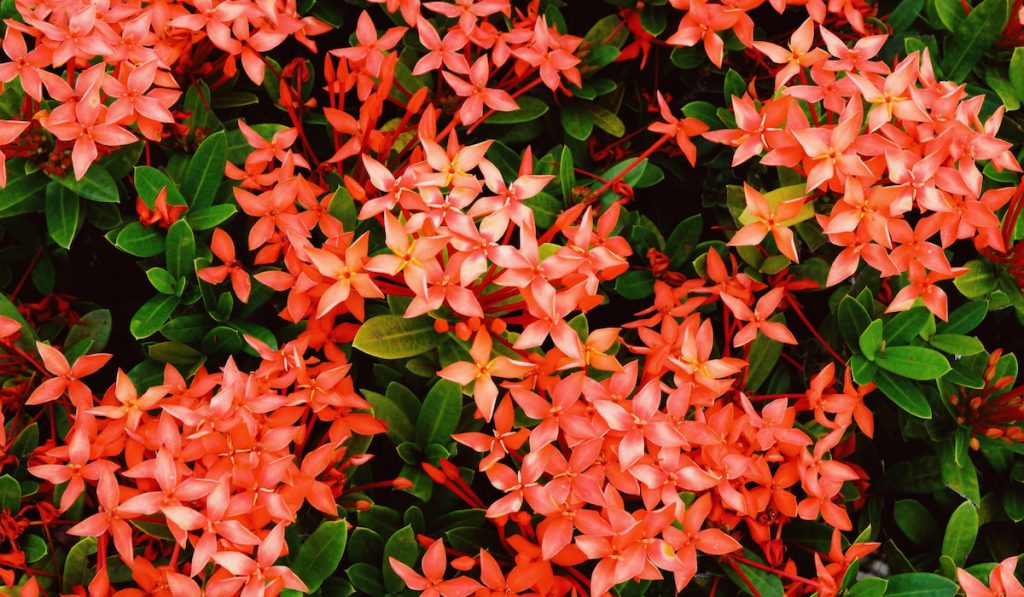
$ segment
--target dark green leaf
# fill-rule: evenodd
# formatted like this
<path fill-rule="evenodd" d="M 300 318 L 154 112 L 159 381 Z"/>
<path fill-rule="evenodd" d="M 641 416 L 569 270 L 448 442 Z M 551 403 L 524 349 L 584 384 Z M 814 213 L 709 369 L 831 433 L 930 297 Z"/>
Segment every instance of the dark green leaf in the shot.
<path fill-rule="evenodd" d="M 488 124 L 507 125 L 520 124 L 533 121 L 539 118 L 547 112 L 549 108 L 547 103 L 537 98 L 530 96 L 520 96 L 515 101 L 519 106 L 519 110 L 504 112 L 497 112 L 487 117 L 485 122 Z"/>
<path fill-rule="evenodd" d="M 79 207 L 80 201 L 78 196 L 66 187 L 52 180 L 46 185 L 45 202 L 45 207 L 47 228 L 50 236 L 57 244 L 65 249 L 69 248 L 77 230 L 79 215 Z"/>
<path fill-rule="evenodd" d="M 185 172 L 181 191 L 188 204 L 194 208 L 203 208 L 211 205 L 223 178 L 227 159 L 227 135 L 221 131 L 208 136 L 196 150 Z"/>
<path fill-rule="evenodd" d="M 347 538 L 347 521 L 343 519 L 334 521 L 323 521 L 318 527 L 302 544 L 290 567 L 306 585 L 311 593 L 319 589 L 324 580 L 334 573 L 344 554 Z"/>
<path fill-rule="evenodd" d="M 173 277 L 178 278 L 189 275 L 193 269 L 193 261 L 195 257 L 195 241 L 193 233 L 187 221 L 179 220 L 168 228 L 165 245 L 167 269 Z"/>
<path fill-rule="evenodd" d="M 969 356 L 980 353 L 984 351 L 984 347 L 980 340 L 974 337 L 970 336 L 955 334 L 935 334 L 929 340 L 929 344 L 938 349 L 949 354 L 964 356 Z"/>
<path fill-rule="evenodd" d="M 576 181 L 574 167 L 574 162 L 572 153 L 568 146 L 563 146 L 559 166 L 559 180 L 564 202 L 566 205 L 570 205 L 574 202 L 573 191 Z"/>
<path fill-rule="evenodd" d="M 942 70 L 946 78 L 958 83 L 963 82 L 980 59 L 999 37 L 1006 24 L 1009 10 L 1007 0 L 984 0 L 972 8 L 969 14 L 955 26 L 942 58 Z"/>
<path fill-rule="evenodd" d="M 957 591 L 957 584 L 937 574 L 914 572 L 891 576 L 888 581 L 885 597 L 953 597 Z"/>
<path fill-rule="evenodd" d="M 879 390 L 895 404 L 910 414 L 923 419 L 930 419 L 932 415 L 931 408 L 925 396 L 916 383 L 904 378 L 880 370 L 875 372 L 873 379 Z"/>
<path fill-rule="evenodd" d="M 855 350 L 859 350 L 859 338 L 871 323 L 871 318 L 864 306 L 851 296 L 846 296 L 840 302 L 838 310 L 838 321 L 841 334 L 848 347 Z"/>
<path fill-rule="evenodd" d="M 454 432 L 458 424 L 462 407 L 462 394 L 461 387 L 457 384 L 443 379 L 436 382 L 425 397 L 417 419 L 415 434 L 416 443 L 424 449 L 432 443 L 446 444 L 452 441 L 451 436 Z"/>
<path fill-rule="evenodd" d="M 962 567 L 974 545 L 978 534 L 979 516 L 977 507 L 969 501 L 965 501 L 952 513 L 946 528 L 942 544 L 942 555 L 950 557 L 957 567 Z"/>
<path fill-rule="evenodd" d="M 165 295 L 161 294 L 153 297 L 140 307 L 131 320 L 129 328 L 133 336 L 138 339 L 143 339 L 158 331 L 174 310 L 181 300 L 177 296 Z"/>
<path fill-rule="evenodd" d="M 144 258 L 152 257 L 164 252 L 165 242 L 164 237 L 154 229 L 144 226 L 140 222 L 136 221 L 128 224 L 118 233 L 115 244 L 121 250 L 134 256 Z"/>
<path fill-rule="evenodd" d="M 940 539 L 937 522 L 925 506 L 916 500 L 910 499 L 896 501 L 894 508 L 894 518 L 898 527 L 910 540 L 919 545 L 936 545 Z"/>
<path fill-rule="evenodd" d="M 869 360 L 874 362 L 876 355 L 882 346 L 884 326 L 882 320 L 876 320 L 871 323 L 859 337 L 858 343 L 861 353 Z"/>
<path fill-rule="evenodd" d="M 73 588 L 88 584 L 90 580 L 88 558 L 97 552 L 97 540 L 92 537 L 83 537 L 71 547 L 65 560 L 63 571 L 63 593 L 73 593 Z"/>
<path fill-rule="evenodd" d="M 410 525 L 406 525 L 393 534 L 387 541 L 385 545 L 382 567 L 384 584 L 388 593 L 397 593 L 405 589 L 405 583 L 394 571 L 390 563 L 390 557 L 408 565 L 412 566 L 416 560 L 419 550 L 413 529 Z"/>
<path fill-rule="evenodd" d="M 116 203 L 120 200 L 116 183 L 107 170 L 100 165 L 93 163 L 81 180 L 76 180 L 72 174 L 61 177 L 54 177 L 53 179 L 77 195 L 95 202 Z"/>
<path fill-rule="evenodd" d="M 110 310 L 104 309 L 96 309 L 80 317 L 77 323 L 70 329 L 65 341 L 65 345 L 72 346 L 83 340 L 88 339 L 92 340 L 91 350 L 95 352 L 102 351 L 106 346 L 111 333 L 112 321 Z"/>

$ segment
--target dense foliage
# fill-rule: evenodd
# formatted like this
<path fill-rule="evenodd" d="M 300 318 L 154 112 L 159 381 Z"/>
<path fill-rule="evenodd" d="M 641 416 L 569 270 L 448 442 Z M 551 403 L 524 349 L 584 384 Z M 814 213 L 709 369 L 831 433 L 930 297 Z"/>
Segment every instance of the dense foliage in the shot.
<path fill-rule="evenodd" d="M 0 593 L 14 595 L 416 595 L 662 595 L 1024 597 L 1015 564 L 1024 547 L 1024 386 L 1016 383 L 1024 307 L 1024 190 L 1017 144 L 1024 142 L 1024 11 L 1019 0 L 965 0 L 528 0 L 2 0 L 0 140 Z"/>

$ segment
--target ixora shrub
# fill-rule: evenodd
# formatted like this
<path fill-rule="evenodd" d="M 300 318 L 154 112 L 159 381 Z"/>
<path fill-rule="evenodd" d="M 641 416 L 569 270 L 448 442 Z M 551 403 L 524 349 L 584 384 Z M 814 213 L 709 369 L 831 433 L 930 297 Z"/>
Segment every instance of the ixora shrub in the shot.
<path fill-rule="evenodd" d="M 1024 139 L 1024 9 L 1010 0 L 770 0 L 531 0 L 373 0 L 3 0 L 0 118 L 0 593 L 14 595 L 328 596 L 689 595 L 936 597 L 1024 596 L 1016 565 L 1024 546 L 1024 386 L 1016 382 L 1024 319 L 1024 188 L 1015 145 Z"/>

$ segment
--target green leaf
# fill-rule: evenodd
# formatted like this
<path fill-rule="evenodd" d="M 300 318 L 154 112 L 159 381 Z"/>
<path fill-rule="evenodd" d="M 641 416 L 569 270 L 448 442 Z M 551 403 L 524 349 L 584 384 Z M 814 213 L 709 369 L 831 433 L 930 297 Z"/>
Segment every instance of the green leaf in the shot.
<path fill-rule="evenodd" d="M 871 318 L 864 306 L 853 297 L 848 295 L 841 299 L 838 310 L 838 322 L 841 334 L 848 347 L 854 350 L 859 350 L 859 339 L 871 323 Z"/>
<path fill-rule="evenodd" d="M 981 504 L 981 496 L 976 468 L 970 458 L 963 458 L 958 462 L 956 447 L 954 441 L 951 439 L 937 444 L 941 476 L 944 484 L 957 493 L 976 504 Z"/>
<path fill-rule="evenodd" d="M 591 135 L 594 124 L 594 120 L 590 112 L 582 108 L 579 102 L 568 102 L 562 106 L 560 113 L 560 121 L 565 132 L 571 137 L 581 141 L 587 140 Z"/>
<path fill-rule="evenodd" d="M 93 537 L 84 537 L 71 547 L 65 560 L 63 571 L 63 593 L 72 593 L 74 587 L 88 584 L 90 579 L 88 557 L 97 552 L 97 540 Z"/>
<path fill-rule="evenodd" d="M 670 234 L 666 242 L 666 250 L 670 259 L 670 268 L 677 270 L 685 265 L 699 242 L 703 227 L 703 220 L 701 214 L 688 217 L 678 224 Z"/>
<path fill-rule="evenodd" d="M 973 300 L 954 310 L 949 316 L 948 322 L 942 322 L 936 327 L 936 332 L 942 334 L 965 334 L 971 331 L 981 324 L 988 312 L 988 303 L 983 300 Z"/>
<path fill-rule="evenodd" d="M 931 408 L 924 394 L 915 383 L 907 379 L 892 374 L 885 371 L 880 370 L 875 372 L 872 379 L 882 393 L 903 410 L 916 417 L 924 419 L 930 419 L 932 415 Z"/>
<path fill-rule="evenodd" d="M 178 278 L 186 276 L 194 270 L 193 262 L 195 255 L 195 242 L 194 235 L 187 221 L 179 220 L 168 228 L 165 246 L 167 269 L 173 277 Z"/>
<path fill-rule="evenodd" d="M 882 320 L 875 320 L 870 324 L 860 336 L 858 342 L 861 353 L 870 361 L 874 361 L 877 353 L 882 346 L 884 326 Z"/>
<path fill-rule="evenodd" d="M 574 167 L 574 162 L 572 153 L 568 146 L 563 146 L 560 159 L 559 168 L 559 180 L 564 202 L 566 205 L 570 205 L 574 202 L 573 197 L 573 192 L 576 182 Z"/>
<path fill-rule="evenodd" d="M 616 292 L 625 298 L 632 300 L 639 300 L 651 295 L 653 291 L 654 278 L 650 271 L 646 270 L 630 270 L 616 278 L 614 286 Z"/>
<path fill-rule="evenodd" d="M 134 170 L 134 179 L 136 190 L 145 204 L 152 209 L 160 192 L 166 189 L 165 195 L 168 205 L 186 205 L 187 203 L 175 183 L 161 170 L 148 166 L 136 166 Z"/>
<path fill-rule="evenodd" d="M 211 205 L 223 178 L 227 159 L 227 138 L 225 132 L 221 131 L 211 135 L 204 140 L 190 160 L 183 179 L 181 192 L 189 205 L 195 208 L 203 208 Z"/>
<path fill-rule="evenodd" d="M 903 499 L 896 502 L 894 508 L 894 519 L 900 530 L 912 541 L 918 545 L 934 545 L 938 543 L 939 538 L 937 522 L 926 507 L 917 500 L 909 499 Z"/>
<path fill-rule="evenodd" d="M 35 172 L 27 174 L 19 174 L 16 170 L 9 176 L 6 187 L 0 189 L 0 218 L 10 217 L 40 210 L 44 208 L 44 195 L 41 191 L 47 183 L 47 177 L 39 172 Z M 10 171 L 12 163 L 17 163 L 12 160 L 7 166 Z M 1 98 L 7 94 L 0 94 Z"/>
<path fill-rule="evenodd" d="M 82 180 L 76 180 L 72 174 L 61 177 L 54 177 L 53 179 L 77 195 L 89 200 L 106 203 L 118 203 L 120 199 L 117 186 L 113 178 L 105 168 L 98 164 L 94 163 L 89 168 Z"/>
<path fill-rule="evenodd" d="M 388 385 L 385 395 L 364 390 L 363 393 L 373 409 L 374 416 L 387 424 L 386 436 L 396 445 L 401 443 L 414 441 L 416 428 L 415 421 L 421 407 L 419 400 L 412 392 L 400 384 L 393 382 Z"/>
<path fill-rule="evenodd" d="M 902 0 L 890 14 L 887 23 L 895 31 L 902 31 L 907 29 L 917 18 L 921 10 L 924 6 L 924 0 Z"/>
<path fill-rule="evenodd" d="M 954 279 L 954 284 L 966 298 L 978 298 L 987 295 L 995 289 L 997 284 L 995 270 L 991 262 L 983 259 L 970 260 L 963 266 L 970 270 Z"/>
<path fill-rule="evenodd" d="M 344 186 L 339 186 L 332 196 L 328 210 L 328 212 L 336 218 L 342 223 L 344 230 L 354 230 L 358 222 L 358 211 L 351 195 Z"/>
<path fill-rule="evenodd" d="M 964 501 L 952 514 L 947 525 L 942 542 L 942 555 L 950 557 L 957 567 L 962 567 L 974 546 L 978 534 L 979 522 L 979 515 L 977 507 L 969 501 Z"/>
<path fill-rule="evenodd" d="M 192 344 L 200 341 L 209 329 L 211 324 L 209 318 L 204 314 L 199 314 L 185 315 L 173 318 L 160 327 L 160 331 L 164 336 L 173 341 Z"/>
<path fill-rule="evenodd" d="M 178 287 L 178 278 L 173 277 L 165 268 L 155 267 L 146 271 L 146 275 L 150 282 L 157 291 L 164 294 L 179 296 Z"/>
<path fill-rule="evenodd" d="M 199 363 L 205 360 L 203 353 L 185 344 L 177 342 L 160 342 L 149 346 L 148 353 L 150 358 L 158 362 L 167 363 L 178 366 L 188 367 Z"/>
<path fill-rule="evenodd" d="M 43 538 L 35 534 L 26 534 L 24 541 L 24 550 L 26 562 L 31 563 L 37 562 L 41 560 L 49 554 L 48 544 Z"/>
<path fill-rule="evenodd" d="M 458 424 L 462 408 L 462 394 L 461 387 L 456 383 L 442 379 L 436 382 L 424 398 L 417 420 L 415 434 L 416 443 L 424 449 L 431 444 L 446 444 L 452 441 L 451 436 L 454 432 Z"/>
<path fill-rule="evenodd" d="M 19 510 L 22 497 L 21 487 L 18 481 L 9 475 L 0 476 L 0 513 L 5 509 L 16 514 Z"/>
<path fill-rule="evenodd" d="M 530 122 L 539 118 L 547 112 L 549 108 L 548 104 L 542 100 L 531 96 L 520 96 L 515 101 L 519 106 L 519 110 L 504 112 L 496 112 L 486 118 L 486 124 L 507 125 L 520 124 Z"/>
<path fill-rule="evenodd" d="M 940 353 L 934 350 L 922 347 L 906 346 L 891 346 L 885 348 L 878 356 L 875 362 L 883 369 L 909 379 L 920 380 L 932 380 L 937 379 L 951 370 L 948 360 Z"/>
<path fill-rule="evenodd" d="M 115 246 L 125 252 L 137 257 L 146 258 L 154 256 L 164 252 L 165 242 L 164 237 L 154 229 L 144 226 L 138 220 L 130 223 L 121 230 L 116 237 Z"/>
<path fill-rule="evenodd" d="M 733 582 L 743 593 L 757 595 L 761 597 L 783 597 L 784 591 L 782 583 L 779 577 L 763 570 L 734 560 L 736 565 L 753 587 L 754 594 L 737 572 L 730 566 L 724 566 L 723 569 Z M 762 564 L 765 562 L 749 550 L 743 550 L 743 556 L 748 559 Z"/>
<path fill-rule="evenodd" d="M 290 567 L 306 585 L 310 593 L 317 591 L 323 582 L 334 573 L 344 554 L 347 540 L 347 521 L 342 519 L 334 521 L 324 521 L 317 528 L 302 544 Z"/>
<path fill-rule="evenodd" d="M 353 341 L 353 347 L 374 357 L 385 359 L 399 359 L 419 355 L 437 346 L 445 336 L 435 331 L 432 318 L 423 316 L 407 320 L 404 316 L 387 314 L 370 318 L 358 330 Z"/>
<path fill-rule="evenodd" d="M 45 208 L 47 228 L 50 236 L 58 245 L 66 249 L 70 248 L 71 243 L 75 235 L 78 225 L 80 201 L 78 196 L 61 184 L 51 181 L 46 185 L 45 200 Z"/>
<path fill-rule="evenodd" d="M 129 328 L 133 336 L 138 339 L 146 338 L 157 332 L 181 301 L 178 296 L 160 294 L 149 299 L 132 317 Z"/>
<path fill-rule="evenodd" d="M 596 103 L 587 103 L 586 108 L 589 112 L 595 125 L 606 132 L 616 137 L 620 137 L 625 134 L 625 125 L 621 119 L 614 113 Z"/>
<path fill-rule="evenodd" d="M 103 351 L 111 335 L 112 319 L 110 311 L 106 309 L 96 309 L 80 317 L 78 321 L 69 331 L 65 341 L 65 345 L 72 346 L 85 339 L 92 339 L 92 350 L 96 352 Z"/>
<path fill-rule="evenodd" d="M 919 335 L 926 326 L 932 316 L 930 311 L 923 307 L 915 307 L 897 314 L 885 324 L 885 338 L 887 345 L 900 345 L 905 344 L 915 337 Z"/>
<path fill-rule="evenodd" d="M 1007 0 L 985 0 L 973 7 L 968 15 L 956 25 L 945 49 L 942 60 L 942 70 L 946 78 L 958 83 L 965 80 L 975 65 L 999 37 L 1007 22 L 1009 10 Z"/>
<path fill-rule="evenodd" d="M 420 551 L 411 525 L 406 525 L 394 533 L 387 541 L 385 545 L 382 566 L 384 584 L 388 593 L 394 594 L 403 591 L 406 587 L 405 583 L 394 571 L 390 563 L 390 557 L 412 567 Z"/>
<path fill-rule="evenodd" d="M 774 341 L 763 334 L 759 334 L 751 344 L 748 359 L 748 368 L 746 380 L 746 392 L 755 393 L 774 371 L 783 348 L 782 343 Z"/>
<path fill-rule="evenodd" d="M 959 0 L 934 0 L 935 11 L 943 26 L 950 32 L 955 31 L 966 15 L 963 6 Z"/>
<path fill-rule="evenodd" d="M 1014 49 L 1009 65 L 1009 79 L 1019 98 L 1024 98 L 1024 47 L 1018 47 Z"/>
<path fill-rule="evenodd" d="M 848 589 L 845 595 L 848 597 L 882 597 L 886 592 L 888 585 L 888 580 L 876 577 L 867 577 L 860 580 Z"/>
<path fill-rule="evenodd" d="M 956 594 L 958 587 L 956 583 L 936 574 L 916 572 L 893 575 L 888 579 L 885 597 L 952 597 Z"/>
<path fill-rule="evenodd" d="M 936 334 L 931 337 L 928 342 L 934 347 L 949 354 L 964 356 L 969 356 L 980 353 L 984 351 L 984 347 L 980 340 L 975 337 L 956 334 Z"/>
<path fill-rule="evenodd" d="M 237 208 L 233 205 L 229 204 L 221 204 L 186 212 L 185 219 L 191 226 L 192 230 L 201 231 L 213 228 L 217 226 L 225 221 L 237 212 Z"/>
<path fill-rule="evenodd" d="M 346 574 L 353 586 L 360 592 L 367 595 L 383 595 L 387 593 L 383 584 L 380 572 L 378 567 L 369 563 L 359 562 L 346 569 Z"/>

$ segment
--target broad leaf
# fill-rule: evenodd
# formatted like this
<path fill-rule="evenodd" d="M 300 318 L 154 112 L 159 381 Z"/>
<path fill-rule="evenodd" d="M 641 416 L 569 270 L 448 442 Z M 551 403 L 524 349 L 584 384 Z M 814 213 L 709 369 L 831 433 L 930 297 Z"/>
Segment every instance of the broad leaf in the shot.
<path fill-rule="evenodd" d="M 445 336 L 435 331 L 432 318 L 423 316 L 411 319 L 389 314 L 373 317 L 360 326 L 353 341 L 353 347 L 374 357 L 385 359 L 399 359 L 419 355 L 437 346 Z"/>

